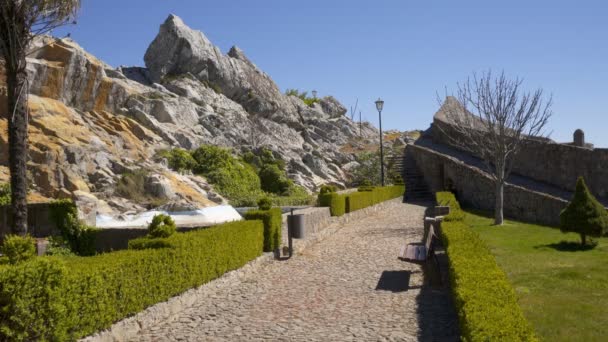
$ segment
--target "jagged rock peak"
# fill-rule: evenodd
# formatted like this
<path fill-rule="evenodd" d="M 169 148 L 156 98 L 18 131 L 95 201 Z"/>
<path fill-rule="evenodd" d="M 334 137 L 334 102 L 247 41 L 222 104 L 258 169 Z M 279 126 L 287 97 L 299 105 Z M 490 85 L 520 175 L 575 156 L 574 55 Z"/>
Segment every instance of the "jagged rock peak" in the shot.
<path fill-rule="evenodd" d="M 233 49 L 232 54 L 224 55 L 200 32 L 192 29 L 185 25 L 182 20 L 175 15 L 171 15 L 161 26 L 158 34 L 147 50 L 144 60 L 150 71 L 151 78 L 155 82 L 161 83 L 164 76 L 169 75 L 179 75 L 189 73 L 205 84 L 220 91 L 232 100 L 240 104 L 250 113 L 269 117 L 278 113 L 288 122 L 297 122 L 297 110 L 294 106 L 280 91 L 278 87 L 269 76 L 259 71 L 244 55 L 238 48 Z"/>
<path fill-rule="evenodd" d="M 256 65 L 252 62 L 250 60 L 245 54 L 238 46 L 234 45 L 235 46 L 232 46 L 228 53 L 228 56 L 242 61 L 246 63 L 252 67 L 256 69 L 258 69 Z"/>

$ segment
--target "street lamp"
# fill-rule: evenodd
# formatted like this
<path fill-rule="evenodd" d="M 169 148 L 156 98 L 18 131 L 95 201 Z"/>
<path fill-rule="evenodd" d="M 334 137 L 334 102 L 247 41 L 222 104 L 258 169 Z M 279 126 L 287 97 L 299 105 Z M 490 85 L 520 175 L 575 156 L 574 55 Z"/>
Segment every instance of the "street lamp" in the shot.
<path fill-rule="evenodd" d="M 383 137 L 382 128 L 381 113 L 383 109 L 384 101 L 379 98 L 375 103 L 377 109 L 379 113 L 379 120 L 380 142 L 380 153 L 381 175 L 381 185 L 385 187 L 384 172 L 383 151 Z"/>
<path fill-rule="evenodd" d="M 312 90 L 313 99 L 316 99 L 317 97 L 317 91 L 316 90 Z"/>

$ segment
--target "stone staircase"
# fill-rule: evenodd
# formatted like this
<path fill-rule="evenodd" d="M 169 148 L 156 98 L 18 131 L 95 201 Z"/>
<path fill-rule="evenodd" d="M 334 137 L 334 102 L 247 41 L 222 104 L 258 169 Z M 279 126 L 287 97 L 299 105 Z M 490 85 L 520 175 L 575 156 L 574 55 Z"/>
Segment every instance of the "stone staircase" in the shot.
<path fill-rule="evenodd" d="M 410 202 L 421 202 L 423 201 L 434 202 L 434 196 L 426 183 L 423 175 L 419 170 L 413 157 L 406 147 L 403 159 L 403 175 L 405 186 L 406 186 L 405 201 Z"/>

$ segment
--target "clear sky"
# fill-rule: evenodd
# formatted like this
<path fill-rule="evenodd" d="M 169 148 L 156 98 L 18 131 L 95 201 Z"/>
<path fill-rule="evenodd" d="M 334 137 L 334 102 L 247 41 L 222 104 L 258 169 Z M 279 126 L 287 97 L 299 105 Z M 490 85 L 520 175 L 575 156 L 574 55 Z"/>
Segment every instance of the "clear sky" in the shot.
<path fill-rule="evenodd" d="M 366 0 L 310 0 L 306 1 L 260 0 L 199 1 L 191 0 L 84 0 L 78 24 L 53 33 L 60 36 L 67 30 L 86 49 L 111 65 L 143 65 L 143 55 L 158 31 L 159 26 L 171 12 L 178 15 L 190 26 L 201 31 L 225 53 L 233 44 L 241 47 L 249 58 L 272 77 L 281 89 L 318 90 L 319 95 L 333 95 L 350 108 L 358 97 L 363 117 L 377 125 L 377 114 L 373 103 L 379 96 L 384 100 L 383 129 L 427 129 L 438 106 L 436 93 L 444 94 L 444 89 L 454 90 L 457 82 L 465 80 L 473 72 L 491 68 L 496 71 L 504 70 L 509 76 L 521 76 L 529 88 L 541 87 L 554 98 L 554 115 L 550 123 L 551 137 L 558 141 L 571 141 L 573 131 L 579 127 L 586 132 L 587 141 L 608 148 L 607 92 L 608 70 L 608 5 L 605 1 L 517 0 L 510 1 Z"/>

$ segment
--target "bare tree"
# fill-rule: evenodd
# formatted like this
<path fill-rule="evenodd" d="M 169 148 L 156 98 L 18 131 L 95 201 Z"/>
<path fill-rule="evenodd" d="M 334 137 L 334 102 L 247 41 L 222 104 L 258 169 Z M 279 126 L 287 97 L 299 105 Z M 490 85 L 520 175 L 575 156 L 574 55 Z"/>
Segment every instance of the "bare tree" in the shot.
<path fill-rule="evenodd" d="M 37 36 L 45 34 L 58 27 L 70 22 L 80 7 L 80 0 L 0 0 L 0 55 L 3 60 L 3 66 L 6 70 L 6 77 L 8 106 L 7 111 L 8 116 L 9 168 L 11 177 L 13 232 L 24 236 L 27 232 L 27 184 L 26 169 L 28 145 L 27 139 L 28 121 L 28 99 L 29 87 L 26 69 L 26 54 L 32 40 Z"/>
<path fill-rule="evenodd" d="M 545 127 L 551 115 L 552 96 L 545 100 L 541 88 L 531 92 L 522 89 L 522 78 L 508 79 L 503 72 L 497 77 L 493 77 L 492 72 L 487 70 L 479 77 L 475 74 L 463 84 L 458 84 L 457 99 L 460 103 L 449 103 L 449 97 L 443 107 L 443 112 L 453 132 L 443 132 L 456 145 L 475 154 L 484 160 L 488 170 L 495 183 L 495 225 L 501 225 L 504 219 L 503 208 L 505 183 L 511 172 L 517 157 L 526 140 L 536 138 L 545 137 Z"/>

